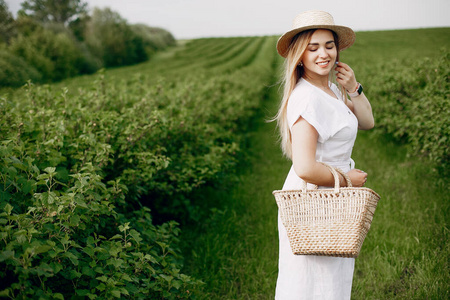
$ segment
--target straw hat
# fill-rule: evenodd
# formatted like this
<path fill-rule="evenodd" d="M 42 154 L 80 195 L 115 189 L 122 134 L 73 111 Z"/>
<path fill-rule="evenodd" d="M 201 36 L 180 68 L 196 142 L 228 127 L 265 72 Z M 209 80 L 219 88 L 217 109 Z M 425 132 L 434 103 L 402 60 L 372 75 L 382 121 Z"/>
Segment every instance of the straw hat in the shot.
<path fill-rule="evenodd" d="M 339 25 L 335 25 L 333 17 L 327 12 L 316 10 L 312 10 L 301 13 L 295 17 L 293 24 L 292 29 L 281 36 L 277 43 L 277 50 L 280 55 L 284 57 L 287 57 L 287 52 L 293 38 L 300 32 L 311 29 L 328 29 L 333 31 L 337 34 L 339 41 L 339 50 L 343 50 L 351 46 L 355 42 L 356 36 L 354 32 L 351 28 Z"/>

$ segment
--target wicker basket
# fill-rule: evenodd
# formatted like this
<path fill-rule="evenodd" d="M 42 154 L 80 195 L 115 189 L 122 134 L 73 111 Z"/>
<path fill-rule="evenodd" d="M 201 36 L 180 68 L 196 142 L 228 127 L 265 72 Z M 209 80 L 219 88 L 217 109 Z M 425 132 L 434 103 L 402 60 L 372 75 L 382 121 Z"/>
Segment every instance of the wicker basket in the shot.
<path fill-rule="evenodd" d="M 362 187 L 352 187 L 351 181 L 345 173 L 324 163 L 330 169 L 335 179 L 335 187 L 328 189 L 317 189 L 307 190 L 305 182 L 300 190 L 281 190 L 273 192 L 278 206 L 281 219 L 287 231 L 287 234 L 293 253 L 299 255 L 315 255 L 345 257 L 357 257 L 370 226 L 380 196 L 371 189 Z M 347 179 L 347 187 L 339 187 L 339 177 L 337 172 L 341 173 Z"/>

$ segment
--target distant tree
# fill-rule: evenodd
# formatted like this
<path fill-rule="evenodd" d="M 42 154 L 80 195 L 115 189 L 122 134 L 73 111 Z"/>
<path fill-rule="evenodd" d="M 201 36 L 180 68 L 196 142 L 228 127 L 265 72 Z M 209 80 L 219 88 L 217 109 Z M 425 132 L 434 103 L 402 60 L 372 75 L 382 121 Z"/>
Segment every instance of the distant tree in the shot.
<path fill-rule="evenodd" d="M 23 10 L 26 14 L 31 16 L 37 20 L 41 22 L 53 22 L 62 23 L 68 25 L 70 21 L 75 20 L 79 16 L 87 13 L 87 3 L 82 0 L 25 0 L 21 5 Z"/>
<path fill-rule="evenodd" d="M 31 35 L 34 31 L 39 30 L 43 28 L 42 24 L 30 16 L 26 15 L 23 11 L 19 11 L 19 12 L 15 21 L 15 27 L 16 25 L 18 35 L 22 35 L 27 36 Z"/>
<path fill-rule="evenodd" d="M 31 32 L 27 35 L 21 34 L 11 40 L 10 45 L 8 49 L 11 53 L 24 59 L 29 65 L 37 70 L 41 74 L 44 81 L 54 81 L 73 76 L 79 73 L 79 68 L 78 64 L 81 54 L 74 41 L 70 36 L 62 32 L 56 33 L 52 31 L 41 27 Z"/>
<path fill-rule="evenodd" d="M 136 25 L 131 25 L 131 29 L 137 34 L 143 38 L 144 46 L 149 56 L 153 53 L 157 51 L 162 50 L 170 46 L 175 45 L 176 41 L 172 34 L 166 30 L 161 28 L 151 27 L 144 24 L 134 24 Z"/>
<path fill-rule="evenodd" d="M 16 35 L 16 30 L 15 21 L 12 15 L 9 10 L 7 5 L 4 0 L 0 0 L 0 43 L 5 42 L 3 43 L 8 43 L 11 38 Z"/>
<path fill-rule="evenodd" d="M 117 13 L 108 8 L 102 9 L 95 8 L 86 25 L 85 35 L 84 39 L 92 54 L 103 62 L 104 67 L 111 67 L 132 64 L 146 60 L 148 57 L 145 51 L 143 38 L 134 32 L 124 19 Z"/>

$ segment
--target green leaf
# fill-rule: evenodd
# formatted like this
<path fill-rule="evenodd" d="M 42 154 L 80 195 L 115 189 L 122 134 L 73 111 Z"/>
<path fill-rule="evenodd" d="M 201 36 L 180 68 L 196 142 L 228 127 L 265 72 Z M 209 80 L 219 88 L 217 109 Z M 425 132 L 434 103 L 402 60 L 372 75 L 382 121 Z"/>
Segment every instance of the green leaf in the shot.
<path fill-rule="evenodd" d="M 124 273 L 123 275 L 122 273 L 122 279 L 126 280 L 127 281 L 131 282 L 132 280 L 130 276 L 128 274 Z"/>
<path fill-rule="evenodd" d="M 47 252 L 48 250 L 52 249 L 52 247 L 47 245 L 42 245 L 35 248 L 35 253 L 38 254 Z"/>
<path fill-rule="evenodd" d="M 34 187 L 36 182 L 33 180 L 28 180 L 23 184 L 22 191 L 24 194 L 28 194 L 28 193 L 32 194 L 33 190 Z"/>
<path fill-rule="evenodd" d="M 113 246 L 113 248 L 112 246 L 110 250 L 109 248 L 109 254 L 114 257 L 117 257 L 117 254 L 122 251 L 122 248 L 121 247 Z"/>
<path fill-rule="evenodd" d="M 82 250 L 91 257 L 93 257 L 95 255 L 94 248 L 90 246 L 87 246 Z"/>
<path fill-rule="evenodd" d="M 178 290 L 180 289 L 182 285 L 182 281 L 178 280 L 175 280 L 172 282 L 172 286 Z"/>
<path fill-rule="evenodd" d="M 92 300 L 97 298 L 98 297 L 94 294 L 89 293 L 87 296 L 88 298 Z"/>
<path fill-rule="evenodd" d="M 121 294 L 122 293 L 118 290 L 112 290 L 111 293 L 114 297 L 119 298 L 120 298 Z"/>
<path fill-rule="evenodd" d="M 118 234 L 114 235 L 114 236 L 109 239 L 111 240 L 117 239 L 121 239 L 124 237 L 120 234 Z"/>
<path fill-rule="evenodd" d="M 121 293 L 128 296 L 130 295 L 126 288 L 120 288 Z"/>
<path fill-rule="evenodd" d="M 0 297 L 4 297 L 4 298 L 8 297 L 9 299 L 10 295 L 10 290 L 12 289 L 7 288 L 9 289 L 7 289 L 0 291 Z"/>
<path fill-rule="evenodd" d="M 86 244 L 91 245 L 93 245 L 95 242 L 94 238 L 91 236 L 89 236 L 86 241 Z"/>
<path fill-rule="evenodd" d="M 55 173 L 56 169 L 55 167 L 48 167 L 44 169 L 45 172 L 51 175 L 54 175 L 56 172 Z"/>
<path fill-rule="evenodd" d="M 27 231 L 23 229 L 22 230 L 18 230 L 18 231 L 14 233 L 14 236 L 19 244 L 24 243 L 27 239 L 27 235 L 26 237 Z"/>
<path fill-rule="evenodd" d="M 173 280 L 173 276 L 170 276 L 162 274 L 159 276 L 163 278 L 169 283 Z"/>
<path fill-rule="evenodd" d="M 51 264 L 50 262 L 50 266 L 54 273 L 56 274 L 60 272 L 63 268 L 63 265 L 60 263 L 56 262 L 52 262 Z"/>
<path fill-rule="evenodd" d="M 129 231 L 131 232 L 129 233 L 138 244 L 142 241 L 142 238 L 140 237 L 140 233 L 133 229 Z"/>
<path fill-rule="evenodd" d="M 71 279 L 80 278 L 82 275 L 83 274 L 75 270 L 71 270 L 70 273 Z"/>
<path fill-rule="evenodd" d="M 85 266 L 82 269 L 82 274 L 83 274 L 90 277 L 94 278 L 96 275 L 96 273 L 91 267 Z"/>
<path fill-rule="evenodd" d="M 131 228 L 129 226 L 130 222 L 128 222 L 123 225 L 120 225 L 119 228 L 120 232 L 123 232 Z"/>
<path fill-rule="evenodd" d="M 48 192 L 48 196 L 47 198 L 48 204 L 53 204 L 57 198 L 56 198 L 54 193 L 52 192 Z"/>
<path fill-rule="evenodd" d="M 69 252 L 66 252 L 62 255 L 67 258 L 71 261 L 73 265 L 78 266 L 79 262 L 78 263 L 78 259 L 73 253 Z"/>
<path fill-rule="evenodd" d="M 0 253 L 0 262 L 2 262 L 6 260 L 10 259 L 14 257 L 14 251 L 6 250 L 1 252 Z"/>
<path fill-rule="evenodd" d="M 69 225 L 72 226 L 78 226 L 80 221 L 80 217 L 78 215 L 74 215 L 70 218 L 70 222 Z"/>
<path fill-rule="evenodd" d="M 4 208 L 4 211 L 9 215 L 11 215 L 12 209 L 13 211 L 13 206 L 12 206 L 8 203 L 7 203 Z"/>
<path fill-rule="evenodd" d="M 78 296 L 83 296 L 83 297 L 88 295 L 90 292 L 90 290 L 84 289 L 78 289 L 75 291 Z"/>

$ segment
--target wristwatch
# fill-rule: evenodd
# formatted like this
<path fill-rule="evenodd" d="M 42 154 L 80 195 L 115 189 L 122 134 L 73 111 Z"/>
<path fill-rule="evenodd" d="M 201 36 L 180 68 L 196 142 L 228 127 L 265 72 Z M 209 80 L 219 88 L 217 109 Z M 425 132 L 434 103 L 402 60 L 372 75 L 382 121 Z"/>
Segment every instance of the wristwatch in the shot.
<path fill-rule="evenodd" d="M 351 93 L 347 91 L 348 94 L 351 98 L 359 96 L 363 91 L 363 86 L 359 83 L 357 83 L 357 88 L 355 92 Z"/>

